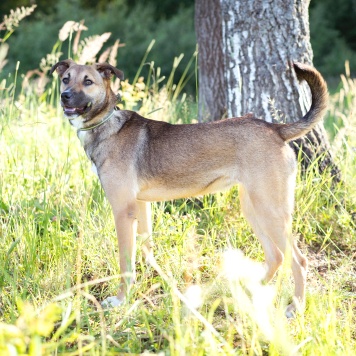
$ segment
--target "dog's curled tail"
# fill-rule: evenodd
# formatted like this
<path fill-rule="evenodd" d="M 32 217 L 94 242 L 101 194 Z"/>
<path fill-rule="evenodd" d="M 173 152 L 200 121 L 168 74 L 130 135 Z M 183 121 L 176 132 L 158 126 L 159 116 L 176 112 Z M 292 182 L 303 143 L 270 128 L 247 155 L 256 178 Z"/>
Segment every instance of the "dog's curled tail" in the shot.
<path fill-rule="evenodd" d="M 292 123 L 278 125 L 277 130 L 282 139 L 287 142 L 298 138 L 308 133 L 318 122 L 322 120 L 328 105 L 328 92 L 326 82 L 318 71 L 314 68 L 305 64 L 294 62 L 293 66 L 297 76 L 298 80 L 305 79 L 310 88 L 312 97 L 312 103 L 309 110 L 302 119 L 296 122 Z"/>

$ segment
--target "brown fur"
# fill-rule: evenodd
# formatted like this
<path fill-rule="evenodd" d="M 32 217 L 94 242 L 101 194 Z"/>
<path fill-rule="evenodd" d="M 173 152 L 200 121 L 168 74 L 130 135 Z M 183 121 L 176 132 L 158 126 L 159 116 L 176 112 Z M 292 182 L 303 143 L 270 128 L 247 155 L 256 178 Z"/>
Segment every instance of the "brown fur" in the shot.
<path fill-rule="evenodd" d="M 299 304 L 304 305 L 307 260 L 292 240 L 291 230 L 296 169 L 296 157 L 286 142 L 304 135 L 322 118 L 327 104 L 327 87 L 320 74 L 312 67 L 297 63 L 293 64 L 298 78 L 306 80 L 311 88 L 312 104 L 310 111 L 298 122 L 284 125 L 267 123 L 250 115 L 210 123 L 175 125 L 146 119 L 134 112 L 116 110 L 110 120 L 97 127 L 89 129 L 103 120 L 114 110 L 116 98 L 110 87 L 109 78 L 111 74 L 122 78 L 122 72 L 107 64 L 98 64 L 90 66 L 77 65 L 71 59 L 57 63 L 51 71 L 56 69 L 61 78 L 62 106 L 72 125 L 76 126 L 85 151 L 95 167 L 106 195 L 112 207 L 120 250 L 120 266 L 123 279 L 116 301 L 122 301 L 135 276 L 136 229 L 147 238 L 144 250 L 148 258 L 152 258 L 150 207 L 149 202 L 201 195 L 226 189 L 240 183 L 240 199 L 243 213 L 252 226 L 264 249 L 267 264 L 266 281 L 271 279 L 282 262 L 285 254 L 289 249 L 292 255 L 292 269 L 295 281 L 295 297 L 286 314 L 291 315 Z M 80 130 L 89 127 L 88 131 Z"/>

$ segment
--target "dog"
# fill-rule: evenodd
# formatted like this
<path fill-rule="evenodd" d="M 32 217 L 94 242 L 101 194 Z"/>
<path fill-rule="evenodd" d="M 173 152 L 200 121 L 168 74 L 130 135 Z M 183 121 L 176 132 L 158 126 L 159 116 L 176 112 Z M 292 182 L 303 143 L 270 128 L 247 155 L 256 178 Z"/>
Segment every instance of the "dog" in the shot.
<path fill-rule="evenodd" d="M 51 68 L 50 73 L 57 72 L 61 81 L 60 88 L 61 105 L 65 115 L 77 130 L 77 134 L 92 165 L 99 178 L 113 212 L 120 253 L 121 284 L 117 295 L 106 299 L 103 305 L 117 306 L 123 302 L 135 278 L 136 233 L 144 236 L 143 251 L 148 261 L 153 258 L 153 247 L 150 202 L 198 196 L 224 190 L 238 183 L 242 212 L 251 225 L 264 250 L 266 266 L 265 282 L 271 280 L 282 263 L 286 252 L 290 250 L 295 288 L 293 302 L 287 306 L 286 315 L 293 316 L 295 312 L 304 307 L 307 269 L 307 260 L 293 239 L 291 228 L 297 165 L 295 154 L 287 143 L 306 134 L 322 119 L 327 107 L 328 93 L 325 81 L 317 70 L 307 64 L 291 63 L 299 80 L 305 80 L 310 88 L 312 99 L 311 109 L 298 121 L 285 124 L 268 123 L 251 115 L 208 123 L 185 124 L 177 125 L 146 119 L 135 112 L 117 109 L 117 97 L 110 87 L 111 76 L 123 79 L 123 72 L 107 63 L 99 63 L 91 65 L 80 65 L 68 58 L 57 63 Z"/>

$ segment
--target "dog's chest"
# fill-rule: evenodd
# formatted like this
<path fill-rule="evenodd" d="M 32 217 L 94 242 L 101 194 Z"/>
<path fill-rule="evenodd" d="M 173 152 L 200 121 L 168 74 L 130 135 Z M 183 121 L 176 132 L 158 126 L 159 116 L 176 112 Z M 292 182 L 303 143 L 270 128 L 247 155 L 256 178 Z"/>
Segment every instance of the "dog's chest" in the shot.
<path fill-rule="evenodd" d="M 88 134 L 86 131 L 79 131 L 78 133 L 78 137 L 88 157 L 92 164 L 91 167 L 92 172 L 99 178 L 98 172 L 96 166 L 92 160 L 91 155 L 92 157 L 91 153 L 92 153 L 89 147 L 88 142 L 89 139 Z"/>
<path fill-rule="evenodd" d="M 96 167 L 94 163 L 92 161 L 92 164 L 91 169 L 94 174 L 99 178 L 98 172 Z"/>
<path fill-rule="evenodd" d="M 78 131 L 77 135 L 85 152 L 86 152 L 88 158 L 92 161 L 92 153 L 93 155 L 91 144 L 90 135 L 85 131 Z"/>
<path fill-rule="evenodd" d="M 85 143 L 87 135 L 87 132 L 85 131 L 79 131 L 77 135 L 83 147 L 85 147 Z"/>

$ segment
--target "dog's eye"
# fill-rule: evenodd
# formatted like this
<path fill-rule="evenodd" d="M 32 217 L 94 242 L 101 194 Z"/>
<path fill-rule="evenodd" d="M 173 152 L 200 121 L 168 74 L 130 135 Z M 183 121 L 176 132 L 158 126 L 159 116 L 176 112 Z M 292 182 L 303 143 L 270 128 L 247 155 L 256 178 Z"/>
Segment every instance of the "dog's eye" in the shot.
<path fill-rule="evenodd" d="M 62 82 L 65 84 L 68 84 L 69 82 L 69 78 L 63 78 Z"/>
<path fill-rule="evenodd" d="M 86 79 L 84 82 L 85 85 L 89 86 L 89 85 L 93 84 L 93 81 L 89 79 Z"/>

